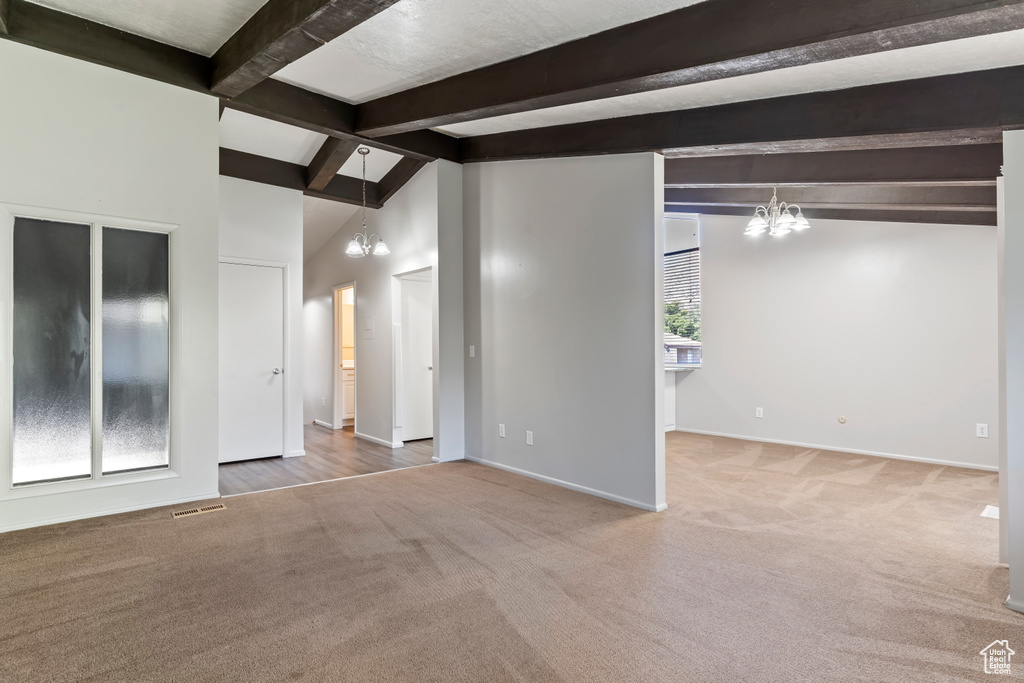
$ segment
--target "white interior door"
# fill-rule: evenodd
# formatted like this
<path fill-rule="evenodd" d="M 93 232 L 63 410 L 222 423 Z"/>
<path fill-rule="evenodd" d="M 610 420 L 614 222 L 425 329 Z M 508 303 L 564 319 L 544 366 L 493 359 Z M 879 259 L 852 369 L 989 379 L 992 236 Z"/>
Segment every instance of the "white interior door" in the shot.
<path fill-rule="evenodd" d="M 403 380 L 401 425 L 403 442 L 433 437 L 432 300 L 432 285 L 431 281 L 401 280 L 402 304 L 402 372 Z"/>
<path fill-rule="evenodd" d="M 276 267 L 220 263 L 219 386 L 219 462 L 228 462 L 283 455 L 284 365 L 284 299 L 283 295 L 284 273 L 282 268 Z"/>

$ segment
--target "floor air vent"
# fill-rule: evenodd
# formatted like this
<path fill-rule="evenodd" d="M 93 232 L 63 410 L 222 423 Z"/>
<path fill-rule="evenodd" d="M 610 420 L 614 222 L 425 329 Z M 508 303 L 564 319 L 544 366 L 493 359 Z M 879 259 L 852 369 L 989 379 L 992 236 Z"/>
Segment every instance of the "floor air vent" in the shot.
<path fill-rule="evenodd" d="M 208 506 L 173 512 L 171 517 L 177 518 L 202 514 L 226 509 L 226 506 L 222 504 L 217 504 Z"/>

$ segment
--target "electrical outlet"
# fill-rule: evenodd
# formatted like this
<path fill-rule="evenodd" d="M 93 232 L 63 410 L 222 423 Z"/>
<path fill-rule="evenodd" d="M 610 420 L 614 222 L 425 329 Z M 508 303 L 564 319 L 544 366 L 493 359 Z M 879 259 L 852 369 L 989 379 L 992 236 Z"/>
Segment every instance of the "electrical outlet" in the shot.
<path fill-rule="evenodd" d="M 324 397 L 322 397 L 322 407 L 326 407 L 326 398 Z"/>
<path fill-rule="evenodd" d="M 988 424 L 978 423 L 976 425 L 976 436 L 979 438 L 989 438 L 989 428 Z"/>
<path fill-rule="evenodd" d="M 762 407 L 756 407 L 755 410 L 755 417 L 758 418 L 763 418 L 764 416 Z"/>
<path fill-rule="evenodd" d="M 505 429 L 505 425 L 504 424 L 500 424 L 498 425 L 499 429 L 499 437 L 504 438 L 506 437 Z"/>
<path fill-rule="evenodd" d="M 531 431 L 526 431 L 526 445 L 531 446 L 535 445 L 534 444 L 533 439 L 533 432 Z"/>
<path fill-rule="evenodd" d="M 474 359 L 475 355 L 475 345 L 470 345 L 469 348 L 469 357 Z"/>

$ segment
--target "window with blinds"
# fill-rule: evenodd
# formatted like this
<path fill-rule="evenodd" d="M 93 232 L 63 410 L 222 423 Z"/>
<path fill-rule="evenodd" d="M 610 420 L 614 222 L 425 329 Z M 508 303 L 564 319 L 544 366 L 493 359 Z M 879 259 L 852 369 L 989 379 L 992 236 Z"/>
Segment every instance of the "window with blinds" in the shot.
<path fill-rule="evenodd" d="M 664 254 L 665 326 L 665 365 L 699 365 L 701 361 L 701 305 L 699 248 Z"/>

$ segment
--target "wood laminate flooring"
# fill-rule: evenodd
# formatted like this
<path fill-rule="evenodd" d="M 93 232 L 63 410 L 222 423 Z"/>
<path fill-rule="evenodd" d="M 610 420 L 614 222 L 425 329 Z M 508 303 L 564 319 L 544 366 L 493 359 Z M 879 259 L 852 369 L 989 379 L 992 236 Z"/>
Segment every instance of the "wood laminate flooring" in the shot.
<path fill-rule="evenodd" d="M 305 456 L 290 458 L 272 458 L 224 464 L 220 465 L 219 485 L 221 494 L 227 496 L 337 479 L 429 464 L 433 454 L 432 439 L 407 442 L 404 447 L 393 449 L 362 439 L 356 438 L 352 427 L 334 430 L 316 425 L 307 425 L 304 429 Z"/>

